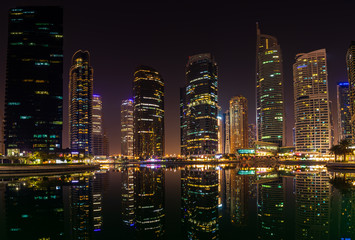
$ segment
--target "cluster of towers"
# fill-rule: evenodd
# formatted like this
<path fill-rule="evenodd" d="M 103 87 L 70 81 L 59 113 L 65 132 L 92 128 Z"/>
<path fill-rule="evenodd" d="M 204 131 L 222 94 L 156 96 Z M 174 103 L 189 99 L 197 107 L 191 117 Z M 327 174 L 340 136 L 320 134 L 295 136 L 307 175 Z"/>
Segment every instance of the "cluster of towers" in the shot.
<path fill-rule="evenodd" d="M 5 111 L 4 132 L 5 154 L 10 155 L 20 155 L 37 151 L 52 153 L 62 153 L 63 98 L 63 8 L 54 6 L 37 6 L 35 7 L 21 7 L 10 9 L 9 16 L 6 87 L 5 100 Z M 108 144 L 102 128 L 102 105 L 101 96 L 93 94 L 93 69 L 90 64 L 90 52 L 78 50 L 73 56 L 70 70 L 69 97 L 69 124 L 70 150 L 95 155 L 108 155 Z"/>

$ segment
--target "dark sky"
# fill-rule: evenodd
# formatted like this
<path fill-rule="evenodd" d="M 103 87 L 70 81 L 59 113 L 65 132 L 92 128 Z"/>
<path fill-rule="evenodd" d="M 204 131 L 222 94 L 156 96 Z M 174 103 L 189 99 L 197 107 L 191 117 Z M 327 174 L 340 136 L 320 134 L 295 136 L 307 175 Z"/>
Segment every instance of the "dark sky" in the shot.
<path fill-rule="evenodd" d="M 292 66 L 296 54 L 323 48 L 327 48 L 330 98 L 336 104 L 336 82 L 347 80 L 345 61 L 345 54 L 351 40 L 355 40 L 355 1 L 234 1 L 202 1 L 196 0 L 184 1 L 141 1 L 95 0 L 30 1 L 0 0 L 0 117 L 3 113 L 6 63 L 7 27 L 8 8 L 33 3 L 47 5 L 60 3 L 64 8 L 64 121 L 63 146 L 68 147 L 68 75 L 72 54 L 79 49 L 89 50 L 91 54 L 91 63 L 94 69 L 94 93 L 103 95 L 104 125 L 109 137 L 111 154 L 120 152 L 120 108 L 121 100 L 131 97 L 133 73 L 137 66 L 143 64 L 156 68 L 162 75 L 165 80 L 166 110 L 165 120 L 166 128 L 166 154 L 179 153 L 179 87 L 184 86 L 185 66 L 188 56 L 205 52 L 212 52 L 219 66 L 219 103 L 225 111 L 232 96 L 241 94 L 247 97 L 249 102 L 249 123 L 255 123 L 255 42 L 256 38 L 255 23 L 260 21 L 262 33 L 273 35 L 277 37 L 283 51 L 286 105 L 287 145 L 292 145 L 293 109 Z M 333 103 L 333 116 L 336 127 L 336 107 Z"/>

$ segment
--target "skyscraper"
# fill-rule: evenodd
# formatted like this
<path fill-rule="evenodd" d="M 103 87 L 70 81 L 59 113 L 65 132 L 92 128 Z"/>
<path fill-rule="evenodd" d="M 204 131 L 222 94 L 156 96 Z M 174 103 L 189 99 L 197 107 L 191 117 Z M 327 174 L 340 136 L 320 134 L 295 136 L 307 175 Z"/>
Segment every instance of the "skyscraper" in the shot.
<path fill-rule="evenodd" d="M 23 152 L 44 151 L 55 151 L 61 149 L 62 143 L 62 130 L 63 118 L 62 114 L 63 98 L 63 80 L 62 76 L 63 70 L 63 11 L 61 7 L 27 6 L 10 9 L 9 14 L 8 40 L 7 63 L 7 69 L 5 97 L 5 124 L 4 128 L 5 140 L 5 147 L 8 155 L 15 155 Z"/>
<path fill-rule="evenodd" d="M 257 25 L 256 63 L 256 101 L 257 105 L 256 114 L 257 136 L 257 140 L 276 143 L 280 145 L 285 145 L 285 127 L 283 87 L 282 57 L 280 45 L 275 37 L 269 35 L 261 34 L 258 24 Z"/>
<path fill-rule="evenodd" d="M 339 82 L 337 85 L 337 99 L 338 121 L 338 133 L 339 141 L 343 139 L 347 139 L 351 141 L 352 137 L 351 128 L 351 118 L 350 111 L 349 90 L 349 83 L 347 82 Z"/>
<path fill-rule="evenodd" d="M 133 100 L 131 99 L 126 99 L 128 100 L 123 100 L 121 106 L 121 154 L 125 156 L 133 156 L 133 133 L 134 135 L 133 126 Z"/>
<path fill-rule="evenodd" d="M 139 66 L 134 74 L 133 90 L 134 100 L 134 137 L 133 148 L 134 156 L 142 158 L 146 158 L 154 156 L 158 156 L 159 157 L 164 155 L 164 99 L 164 82 L 160 74 L 153 68 L 146 66 Z"/>
<path fill-rule="evenodd" d="M 181 155 L 185 156 L 186 154 L 186 150 L 187 144 L 186 140 L 187 136 L 187 125 L 186 120 L 187 122 L 186 115 L 186 103 L 185 105 L 186 99 L 186 87 L 182 87 L 181 89 L 180 87 L 180 107 L 179 105 L 180 111 L 180 143 Z"/>
<path fill-rule="evenodd" d="M 256 135 L 256 125 L 254 124 L 249 124 L 248 127 L 248 148 L 253 148 L 255 147 Z"/>
<path fill-rule="evenodd" d="M 216 154 L 218 150 L 218 124 L 217 120 L 218 108 L 218 87 L 217 64 L 210 53 L 191 55 L 186 66 L 186 97 L 185 101 L 186 111 L 186 155 Z"/>
<path fill-rule="evenodd" d="M 327 73 L 326 52 L 325 48 L 311 52 L 297 54 L 296 58 L 296 62 L 293 66 L 294 92 L 295 130 L 296 151 L 307 152 L 314 152 L 325 153 L 331 148 L 331 134 L 330 111 L 329 102 Z"/>
<path fill-rule="evenodd" d="M 69 125 L 70 145 L 72 150 L 85 150 L 85 154 L 92 154 L 92 135 L 93 127 L 92 122 L 93 100 L 93 69 L 90 64 L 90 55 L 88 51 L 79 50 L 72 56 L 72 65 L 70 69 L 69 96 Z"/>
<path fill-rule="evenodd" d="M 100 95 L 94 94 L 93 97 L 93 105 L 92 120 L 93 136 L 92 134 L 93 140 L 92 148 L 93 152 L 93 155 L 100 156 L 107 156 L 108 154 L 107 150 L 105 148 L 103 125 L 102 108 L 102 99 Z"/>
<path fill-rule="evenodd" d="M 237 151 L 239 149 L 248 147 L 248 123 L 247 110 L 248 112 L 247 99 L 242 96 L 234 96 L 230 101 L 229 111 L 230 113 L 230 143 L 231 153 L 235 154 Z"/>
<path fill-rule="evenodd" d="M 349 89 L 349 100 L 350 104 L 351 126 L 352 135 L 355 136 L 355 41 L 352 41 L 348 49 L 346 56 L 347 71 L 348 75 Z"/>
<path fill-rule="evenodd" d="M 230 112 L 229 110 L 225 110 L 227 111 L 223 114 L 224 118 L 224 151 L 225 154 L 229 154 L 231 153 L 230 140 L 231 142 L 230 135 Z"/>

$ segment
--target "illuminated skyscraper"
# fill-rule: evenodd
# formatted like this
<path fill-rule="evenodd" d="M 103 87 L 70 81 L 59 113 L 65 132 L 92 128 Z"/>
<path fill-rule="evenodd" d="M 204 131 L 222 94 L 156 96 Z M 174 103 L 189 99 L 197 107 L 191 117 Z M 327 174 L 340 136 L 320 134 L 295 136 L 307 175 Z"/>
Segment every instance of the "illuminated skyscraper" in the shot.
<path fill-rule="evenodd" d="M 218 109 L 218 89 L 217 64 L 210 53 L 206 53 L 190 56 L 186 68 L 186 98 L 185 102 L 186 110 L 186 155 L 216 154 L 218 150 L 218 125 L 217 121 Z"/>
<path fill-rule="evenodd" d="M 157 156 L 159 157 L 164 155 L 164 99 L 164 82 L 160 74 L 153 68 L 145 66 L 139 66 L 134 74 L 133 92 L 134 98 L 134 133 L 133 148 L 134 156 L 143 158 L 147 158 L 153 156 Z"/>
<path fill-rule="evenodd" d="M 5 96 L 5 125 L 4 129 L 5 139 L 5 146 L 8 156 L 22 152 L 45 151 L 55 151 L 61 149 L 62 145 L 62 130 L 63 118 L 62 114 L 63 100 L 63 80 L 62 76 L 63 70 L 63 11 L 61 7 L 28 6 L 10 9 L 9 14 L 6 83 Z"/>
<path fill-rule="evenodd" d="M 223 115 L 219 114 L 218 118 L 217 116 L 218 122 L 218 153 L 220 154 L 224 154 L 224 145 L 225 147 L 224 141 L 225 137 L 224 136 L 225 131 L 224 130 L 224 125 Z"/>
<path fill-rule="evenodd" d="M 94 94 L 93 97 L 93 113 L 92 117 L 93 133 L 93 146 L 92 144 L 93 151 L 93 155 L 98 156 L 108 156 L 108 152 L 105 148 L 105 139 L 103 128 L 102 106 L 102 99 L 100 95 Z"/>
<path fill-rule="evenodd" d="M 187 148 L 186 150 L 187 144 L 187 128 L 186 107 L 186 103 L 185 105 L 186 99 L 186 87 L 182 87 L 181 89 L 180 87 L 180 141 L 181 155 L 185 156 L 186 154 Z"/>
<path fill-rule="evenodd" d="M 350 101 L 349 100 L 349 83 L 347 82 L 339 82 L 337 85 L 337 99 L 338 121 L 338 133 L 339 141 L 343 139 L 347 139 L 351 141 L 352 137 L 351 126 Z"/>
<path fill-rule="evenodd" d="M 93 127 L 92 122 L 93 100 L 93 69 L 90 64 L 90 55 L 88 51 L 78 50 L 73 56 L 69 75 L 70 79 L 69 86 L 69 125 L 70 145 L 72 150 L 85 150 L 85 154 L 92 154 L 92 135 Z"/>
<path fill-rule="evenodd" d="M 249 124 L 248 127 L 248 148 L 253 148 L 255 147 L 256 135 L 256 125 L 254 124 Z"/>
<path fill-rule="evenodd" d="M 129 99 L 127 100 L 123 100 L 121 106 L 121 154 L 125 156 L 133 156 L 133 104 L 133 100 Z"/>
<path fill-rule="evenodd" d="M 351 123 L 351 127 L 352 135 L 355 136 L 355 41 L 352 41 L 348 49 L 346 56 L 347 69 L 349 86 L 349 97 L 350 107 Z"/>
<path fill-rule="evenodd" d="M 296 62 L 293 66 L 294 92 L 295 128 L 296 151 L 307 152 L 314 152 L 325 153 L 331 148 L 331 132 L 330 111 L 329 102 L 327 73 L 326 52 L 325 48 L 308 53 L 297 54 L 296 58 Z"/>
<path fill-rule="evenodd" d="M 247 99 L 242 96 L 234 96 L 230 101 L 229 111 L 230 113 L 230 143 L 231 153 L 235 154 L 237 151 L 239 149 L 248 147 L 248 123 L 247 110 L 248 112 Z"/>
<path fill-rule="evenodd" d="M 224 132 L 224 153 L 227 154 L 231 153 L 230 140 L 230 111 L 228 110 L 223 114 L 224 118 L 224 125 L 225 123 Z"/>
<path fill-rule="evenodd" d="M 256 91 L 257 99 L 256 98 L 257 106 L 256 114 L 257 136 L 257 140 L 261 141 L 277 143 L 280 145 L 285 145 L 285 127 L 283 87 L 282 55 L 280 46 L 276 38 L 269 35 L 261 34 L 258 24 L 257 26 L 256 64 L 256 75 L 257 87 Z"/>

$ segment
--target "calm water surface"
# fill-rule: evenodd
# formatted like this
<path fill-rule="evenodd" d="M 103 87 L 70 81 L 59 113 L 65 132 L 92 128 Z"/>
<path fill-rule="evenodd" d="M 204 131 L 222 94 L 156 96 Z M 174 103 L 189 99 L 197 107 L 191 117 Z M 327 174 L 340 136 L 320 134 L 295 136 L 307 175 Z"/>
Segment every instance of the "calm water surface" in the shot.
<path fill-rule="evenodd" d="M 207 165 L 168 167 L 154 165 L 148 166 L 126 166 L 110 165 L 108 169 L 94 172 L 56 176 L 12 178 L 0 178 L 0 239 L 170 239 L 336 239 L 355 239 L 355 173 L 333 173 L 320 166 L 287 166 L 248 168 L 235 165 L 211 166 Z"/>

